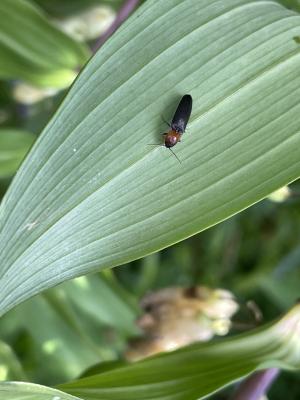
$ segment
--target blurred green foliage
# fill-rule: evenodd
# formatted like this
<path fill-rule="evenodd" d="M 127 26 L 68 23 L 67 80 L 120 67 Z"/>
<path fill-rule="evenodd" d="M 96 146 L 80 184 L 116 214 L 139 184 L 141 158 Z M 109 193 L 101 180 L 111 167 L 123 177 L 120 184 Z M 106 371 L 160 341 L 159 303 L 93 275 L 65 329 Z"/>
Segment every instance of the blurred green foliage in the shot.
<path fill-rule="evenodd" d="M 134 320 L 139 315 L 138 301 L 146 292 L 173 285 L 186 286 L 195 284 L 226 288 L 236 295 L 245 310 L 247 300 L 253 300 L 262 311 L 264 321 L 268 321 L 282 313 L 299 298 L 300 266 L 300 183 L 291 185 L 294 195 L 281 204 L 265 200 L 220 224 L 156 254 L 104 273 L 78 279 L 61 285 L 22 304 L 6 315 L 0 322 L 0 379 L 15 380 L 27 379 L 33 382 L 52 385 L 74 378 L 93 365 L 101 361 L 117 360 L 121 358 L 128 339 L 138 333 Z M 0 86 L 0 197 L 4 194 L 12 175 L 33 142 L 34 135 L 27 132 L 38 134 L 61 102 L 64 92 L 29 106 L 18 103 L 13 96 L 13 82 L 1 81 Z M 35 0 L 44 10 L 57 16 L 69 15 L 95 3 L 102 4 L 100 0 L 69 0 L 59 1 Z M 299 376 L 284 372 L 271 390 L 271 398 L 275 400 L 300 398 Z M 300 1 L 281 0 L 286 6 L 300 11 Z M 104 4 L 109 4 L 117 10 L 123 2 L 119 0 L 106 0 Z"/>
<path fill-rule="evenodd" d="M 89 54 L 87 47 L 83 44 L 78 42 L 55 27 L 53 23 L 43 15 L 42 11 L 32 3 L 28 1 L 12 0 L 3 0 L 0 4 L 0 14 L 1 18 L 0 33 L 0 51 L 1 55 L 0 70 L 0 77 L 6 79 L 23 79 L 36 85 L 56 87 L 65 87 L 70 85 L 74 79 L 76 75 L 75 69 L 82 65 L 87 61 Z"/>
<path fill-rule="evenodd" d="M 93 6 L 98 5 L 108 5 L 116 9 L 118 9 L 122 4 L 124 0 L 84 0 L 86 1 L 80 0 L 50 0 L 52 1 L 46 0 L 35 0 L 34 2 L 37 4 L 47 12 L 52 15 L 60 17 L 74 14 Z"/>
<path fill-rule="evenodd" d="M 34 135 L 25 131 L 21 131 L 12 129 L 7 129 L 3 128 L 5 129 L 0 129 L 0 179 L 8 177 L 14 174 L 21 162 L 33 143 L 34 143 L 35 137 Z"/>
<path fill-rule="evenodd" d="M 298 0 L 278 0 L 278 2 L 279 2 L 288 8 L 294 10 L 298 12 L 300 11 L 300 1 Z"/>

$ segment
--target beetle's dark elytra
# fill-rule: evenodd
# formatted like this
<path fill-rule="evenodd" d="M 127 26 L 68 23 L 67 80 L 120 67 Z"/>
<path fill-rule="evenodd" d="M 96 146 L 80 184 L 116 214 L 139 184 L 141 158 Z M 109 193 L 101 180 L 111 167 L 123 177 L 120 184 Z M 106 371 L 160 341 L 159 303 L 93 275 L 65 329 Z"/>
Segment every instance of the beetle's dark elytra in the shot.
<path fill-rule="evenodd" d="M 187 94 L 185 95 L 184 95 L 179 103 L 172 120 L 171 123 L 171 129 L 181 134 L 183 134 L 185 130 L 191 114 L 192 108 L 192 99 L 191 95 Z"/>

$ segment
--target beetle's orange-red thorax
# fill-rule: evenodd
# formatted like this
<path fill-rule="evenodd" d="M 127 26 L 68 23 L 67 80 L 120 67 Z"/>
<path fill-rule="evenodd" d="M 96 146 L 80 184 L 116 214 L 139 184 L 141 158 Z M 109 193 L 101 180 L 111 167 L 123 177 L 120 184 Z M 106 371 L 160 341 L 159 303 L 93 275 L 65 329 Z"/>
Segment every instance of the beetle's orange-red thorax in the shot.
<path fill-rule="evenodd" d="M 172 147 L 181 140 L 180 139 L 181 134 L 174 130 L 170 130 L 169 132 L 165 134 L 165 140 L 164 138 L 165 144 L 165 146 L 168 148 Z"/>

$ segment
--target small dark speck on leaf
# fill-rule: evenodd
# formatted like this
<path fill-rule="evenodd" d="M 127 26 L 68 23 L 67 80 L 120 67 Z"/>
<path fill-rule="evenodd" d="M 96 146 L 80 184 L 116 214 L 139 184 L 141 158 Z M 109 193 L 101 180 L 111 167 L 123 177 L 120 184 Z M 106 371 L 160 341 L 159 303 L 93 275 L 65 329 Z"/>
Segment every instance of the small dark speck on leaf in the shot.
<path fill-rule="evenodd" d="M 300 36 L 297 36 L 293 37 L 293 40 L 298 44 L 300 44 Z"/>

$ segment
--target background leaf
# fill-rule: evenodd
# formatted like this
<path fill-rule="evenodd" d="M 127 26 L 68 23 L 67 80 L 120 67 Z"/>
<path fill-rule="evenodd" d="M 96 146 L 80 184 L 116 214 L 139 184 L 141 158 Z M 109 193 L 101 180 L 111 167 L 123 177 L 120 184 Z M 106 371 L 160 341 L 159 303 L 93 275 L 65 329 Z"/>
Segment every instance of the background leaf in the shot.
<path fill-rule="evenodd" d="M 65 1 L 57 0 L 53 0 L 50 2 L 47 0 L 33 0 L 38 4 L 44 9 L 48 12 L 54 15 L 61 17 L 61 15 L 73 15 L 96 5 L 104 5 L 102 4 L 108 5 L 112 7 L 117 8 L 121 5 L 123 0 L 63 0 Z"/>
<path fill-rule="evenodd" d="M 295 10 L 299 12 L 300 10 L 300 1 L 298 0 L 279 0 L 280 2 L 281 3 L 285 5 L 287 7 L 291 9 Z"/>
<path fill-rule="evenodd" d="M 220 221 L 261 199 L 278 187 L 297 178 L 300 173 L 298 148 L 300 141 L 299 84 L 300 46 L 293 38 L 299 34 L 299 16 L 272 1 L 265 2 L 240 0 L 212 1 L 149 0 L 122 27 L 90 62 L 77 80 L 64 102 L 35 145 L 15 179 L 1 205 L 0 255 L 0 307 L 3 312 L 32 295 L 67 279 L 106 267 L 111 267 L 137 258 L 172 244 Z M 166 149 L 147 146 L 161 140 L 159 133 L 166 129 L 160 117 L 170 118 L 183 93 L 191 93 L 194 99 L 194 107 L 188 131 L 175 149 L 182 162 L 181 166 Z"/>
<path fill-rule="evenodd" d="M 33 134 L 26 132 L 13 129 L 0 129 L 0 179 L 8 177 L 15 173 L 19 165 L 30 148 L 36 138 Z"/>
<path fill-rule="evenodd" d="M 279 321 L 271 326 L 266 326 L 250 333 L 212 343 L 198 344 L 176 351 L 126 366 L 118 366 L 97 375 L 85 378 L 59 386 L 59 388 L 86 400 L 99 399 L 113 400 L 130 399 L 163 399 L 192 400 L 201 399 L 227 385 L 249 374 L 255 370 L 267 368 L 272 366 L 290 369 L 300 368 L 299 337 L 299 315 L 300 309 L 299 304 Z"/>
<path fill-rule="evenodd" d="M 0 31 L 0 78 L 16 78 L 29 81 L 34 84 L 55 87 L 63 87 L 69 85 L 76 76 L 75 69 L 82 65 L 87 60 L 88 54 L 87 48 L 82 44 L 78 43 L 57 29 L 46 19 L 38 8 L 26 0 L 2 0 L 0 6 L 0 16 L 1 20 Z"/>
<path fill-rule="evenodd" d="M 11 348 L 7 344 L 0 340 L 0 381 L 13 380 L 26 380 L 26 376 L 23 370 L 20 362 L 16 356 Z"/>
<path fill-rule="evenodd" d="M 98 274 L 92 277 L 82 277 L 54 288 L 21 304 L 1 319 L 0 330 L 0 336 L 11 346 L 16 349 L 18 357 L 28 372 L 28 381 L 52 385 L 78 377 L 83 371 L 100 362 L 115 360 L 126 347 L 128 336 L 138 333 L 134 323 L 137 313 L 123 298 L 117 285 L 113 285 L 103 274 Z M 2 353 L 0 348 L 0 379 L 1 377 L 1 365 L 9 364 L 5 360 L 12 360 L 6 356 L 8 346 L 7 344 Z M 6 380 L 16 379 L 10 370 L 12 362 L 10 362 Z"/>
<path fill-rule="evenodd" d="M 282 310 L 286 309 L 292 302 L 299 298 L 299 286 L 300 272 L 299 265 L 300 247 L 298 246 L 281 260 L 281 262 L 273 268 L 273 271 L 267 276 L 261 277 L 260 281 L 256 283 L 269 295 L 269 297 L 280 306 Z"/>
<path fill-rule="evenodd" d="M 60 389 L 85 400 L 118 399 L 130 398 L 149 399 L 161 399 L 194 400 L 202 398 L 215 391 L 247 375 L 256 370 L 275 366 L 287 369 L 300 369 L 299 336 L 300 306 L 296 305 L 284 316 L 277 322 L 236 337 L 203 344 L 196 344 L 177 351 L 160 355 L 134 364 L 116 363 L 110 363 L 100 366 L 98 374 L 65 384 L 59 385 Z M 57 392 L 53 389 L 26 383 L 0 382 L 0 395 L 4 393 L 6 399 L 22 400 L 27 398 L 31 400 L 49 398 L 45 396 L 53 395 L 52 400 L 56 400 L 55 395 L 61 400 L 70 400 L 74 398 L 62 392 Z"/>
<path fill-rule="evenodd" d="M 61 392 L 57 390 L 38 385 L 28 383 L 20 382 L 0 382 L 0 396 L 4 395 L 5 400 L 49 400 L 51 397 L 51 400 L 77 400 L 78 398 Z"/>

